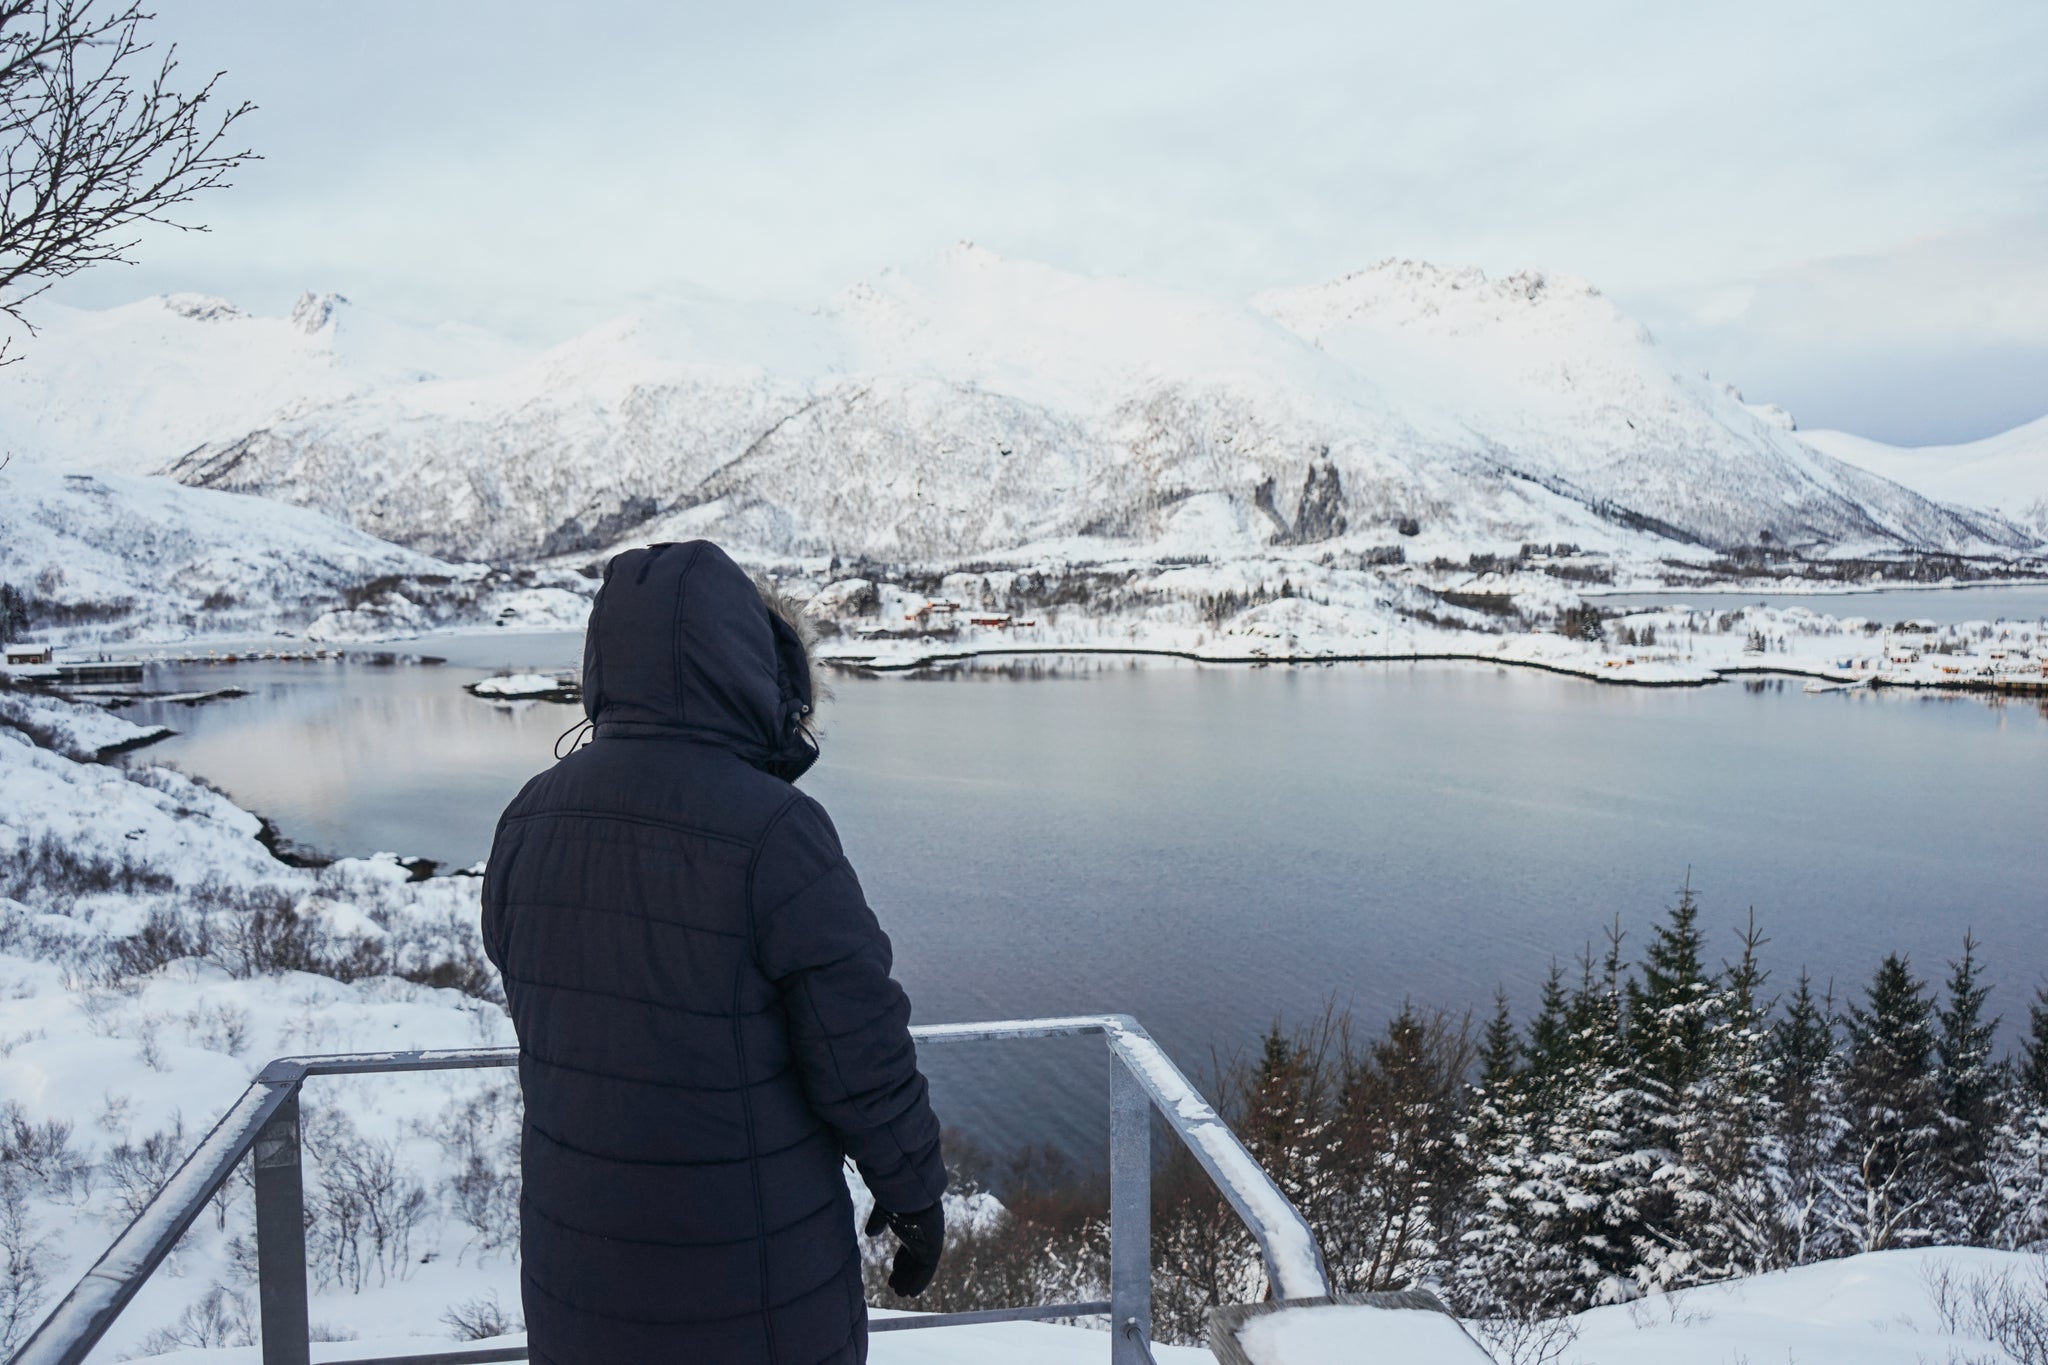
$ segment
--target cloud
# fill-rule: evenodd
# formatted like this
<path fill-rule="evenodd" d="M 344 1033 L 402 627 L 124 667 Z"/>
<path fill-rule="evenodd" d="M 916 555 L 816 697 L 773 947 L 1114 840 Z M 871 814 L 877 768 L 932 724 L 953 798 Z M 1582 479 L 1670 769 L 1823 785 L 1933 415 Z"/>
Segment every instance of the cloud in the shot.
<path fill-rule="evenodd" d="M 1807 426 L 1840 427 L 1903 445 L 1946 442 L 1990 434 L 2048 414 L 2048 213 L 1981 228 L 1907 240 L 1889 250 L 1819 259 L 1638 304 L 1662 340 L 1743 386 L 1749 397 L 1783 403 Z"/>
<path fill-rule="evenodd" d="M 168 288 L 204 290 L 276 310 L 304 286 L 337 288 L 396 311 L 485 322 L 544 342 L 628 307 L 640 293 L 683 289 L 812 303 L 882 266 L 969 237 L 1005 254 L 1228 297 L 1329 277 L 1391 254 L 1504 270 L 1532 266 L 1581 274 L 1685 334 L 1748 387 L 1853 396 L 1849 377 L 1813 389 L 1798 342 L 1895 366 L 1926 349 L 1908 320 L 1881 356 L 1851 336 L 1799 331 L 1801 315 L 1851 318 L 1855 280 L 1814 277 L 1824 296 L 1792 302 L 1805 262 L 1888 261 L 1901 242 L 1961 238 L 2048 214 L 2048 6 L 2033 0 L 1647 6 L 1628 0 L 1451 0 L 1430 6 L 1291 0 L 1241 7 L 1177 0 L 999 6 L 884 0 L 858 5 L 735 6 L 636 0 L 580 8 L 533 0 L 355 0 L 347 6 L 278 6 L 270 0 L 160 0 L 160 26 L 196 69 L 226 68 L 224 90 L 262 105 L 250 132 L 268 159 L 203 207 L 213 234 L 146 236 L 138 270 L 89 272 L 59 296 L 101 305 Z M 2026 333 L 1991 292 L 1946 296 L 1931 277 L 1906 291 L 1936 329 L 1991 338 Z M 1999 412 L 2032 390 L 2017 376 L 1993 394 Z M 1944 400 L 1939 421 L 1985 421 Z"/>

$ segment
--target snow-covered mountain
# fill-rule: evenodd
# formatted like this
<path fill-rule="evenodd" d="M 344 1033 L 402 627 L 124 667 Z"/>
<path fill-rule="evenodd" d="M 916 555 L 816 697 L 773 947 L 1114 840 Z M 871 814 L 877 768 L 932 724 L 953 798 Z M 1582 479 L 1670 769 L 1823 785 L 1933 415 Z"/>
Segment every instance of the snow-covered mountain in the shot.
<path fill-rule="evenodd" d="M 1896 447 L 1839 431 L 1802 432 L 1802 439 L 1827 455 L 1867 470 L 1946 503 L 1992 509 L 2048 540 L 2048 416 L 1977 442 L 1946 446 Z"/>
<path fill-rule="evenodd" d="M 268 634 L 282 628 L 330 641 L 399 633 L 456 622 L 581 626 L 588 590 L 570 574 L 495 570 L 479 564 L 451 564 L 378 539 L 316 512 L 251 496 L 186 487 L 165 478 L 69 472 L 17 460 L 0 472 L 0 579 L 25 596 L 34 625 L 62 640 L 173 640 L 193 635 Z"/>
<path fill-rule="evenodd" d="M 1395 260 L 1324 285 L 1266 293 L 1242 306 L 1202 300 L 1124 280 L 1086 278 L 962 245 L 917 268 L 886 271 L 811 313 L 688 302 L 659 305 L 536 355 L 465 332 L 410 332 L 310 295 L 296 324 L 174 298 L 53 323 L 29 363 L 0 372 L 0 438 L 33 458 L 171 473 L 185 483 L 297 501 L 387 539 L 445 558 L 511 560 L 590 552 L 626 540 L 709 533 L 755 555 L 840 554 L 935 561 L 997 556 L 1021 548 L 1244 554 L 1275 543 L 1361 549 L 1420 534 L 1417 547 L 1495 548 L 1555 538 L 1655 555 L 1679 542 L 1718 547 L 1759 542 L 1812 550 L 2020 548 L 2038 538 L 2005 518 L 1939 504 L 1803 444 L 1784 417 L 1681 367 L 1598 292 L 1580 281 L 1527 273 L 1503 278 Z"/>

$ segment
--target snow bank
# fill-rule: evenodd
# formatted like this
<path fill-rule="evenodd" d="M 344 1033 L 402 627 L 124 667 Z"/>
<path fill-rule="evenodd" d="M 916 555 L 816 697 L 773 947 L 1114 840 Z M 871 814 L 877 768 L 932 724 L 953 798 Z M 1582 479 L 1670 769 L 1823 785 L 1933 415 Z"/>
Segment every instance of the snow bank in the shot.
<path fill-rule="evenodd" d="M 1945 1274 L 1953 1289 L 1966 1289 L 1969 1281 L 2005 1281 L 2040 1314 L 2048 1315 L 2042 1259 L 2015 1253 L 1968 1249 L 1936 1248 L 1879 1252 L 1592 1310 L 1575 1319 L 1580 1335 L 1561 1359 L 1585 1365 L 1726 1365 L 1732 1361 L 1796 1361 L 1800 1365 L 1923 1365 L 1927 1362 L 1969 1361 L 1987 1365 L 2031 1365 L 2030 1358 L 2012 1355 L 1984 1335 L 1966 1311 L 1959 1322 L 1945 1312 L 1940 1285 Z"/>
<path fill-rule="evenodd" d="M 172 732 L 168 727 L 136 725 L 99 707 L 48 696 L 33 696 L 0 689 L 0 726 L 10 726 L 31 738 L 33 742 L 74 760 L 89 761 L 143 746 Z"/>
<path fill-rule="evenodd" d="M 1253 1365 L 1436 1365 L 1488 1365 L 1489 1357 L 1452 1317 L 1436 1312 L 1340 1304 L 1286 1309 L 1251 1317 L 1237 1334 L 1237 1343 Z"/>

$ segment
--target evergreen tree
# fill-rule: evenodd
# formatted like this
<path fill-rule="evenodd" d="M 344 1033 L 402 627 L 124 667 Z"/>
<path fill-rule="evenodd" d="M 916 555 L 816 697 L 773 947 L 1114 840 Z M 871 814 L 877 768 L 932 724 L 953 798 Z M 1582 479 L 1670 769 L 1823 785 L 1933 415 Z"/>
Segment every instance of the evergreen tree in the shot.
<path fill-rule="evenodd" d="M 1753 908 L 1740 938 L 1741 954 L 1727 965 L 1706 1002 L 1705 1071 L 1678 1095 L 1675 1129 L 1676 1160 L 1659 1175 L 1670 1188 L 1675 1206 L 1666 1283 L 1696 1283 L 1753 1273 L 1777 1265 L 1779 1218 L 1789 1192 L 1780 1148 L 1775 1136 L 1767 1004 L 1761 999 L 1767 976 L 1759 958 L 1765 939 L 1756 926 Z"/>
<path fill-rule="evenodd" d="M 1478 1073 L 1476 1082 L 1468 1088 L 1466 1111 L 1469 1117 L 1466 1143 L 1475 1161 L 1494 1149 L 1521 1100 L 1524 1052 L 1512 1019 L 1510 999 L 1504 987 L 1498 987 L 1495 996 L 1495 1010 L 1483 1032 L 1477 1054 Z"/>
<path fill-rule="evenodd" d="M 1688 882 L 1664 922 L 1658 926 L 1647 947 L 1639 981 L 1631 980 L 1627 987 L 1629 1034 L 1645 1078 L 1676 1098 L 1707 1074 L 1719 1000 L 1713 979 L 1703 967 L 1704 937 L 1699 927 L 1698 906 Z"/>
<path fill-rule="evenodd" d="M 2048 988 L 2041 988 L 2029 1008 L 2029 1030 L 2006 1090 L 2004 1113 L 1996 1131 L 1989 1162 L 1993 1200 L 1998 1216 L 1992 1242 L 2012 1250 L 2048 1251 Z"/>
<path fill-rule="evenodd" d="M 1998 1123 L 2003 1079 L 1991 1056 L 1999 1019 L 1984 1016 L 1989 987 L 1980 980 L 1973 936 L 1966 933 L 1961 959 L 1952 963 L 1944 1004 L 1938 1012 L 1939 1033 L 1936 1038 L 1937 1080 L 1943 1136 L 1939 1148 L 1939 1224 L 1946 1238 L 1965 1244 L 1979 1245 L 1991 1236 L 1996 1220 L 1996 1202 L 1991 1198 L 1989 1156 Z"/>
<path fill-rule="evenodd" d="M 1785 1196 L 1780 1215 L 1776 1264 L 1801 1265 L 1834 1254 L 1840 1242 L 1832 1224 L 1822 1213 L 1831 1187 L 1843 1183 L 1832 1167 L 1840 1138 L 1839 1062 L 1832 996 L 1815 997 L 1810 974 L 1802 969 L 1793 997 L 1771 1033 L 1766 1061 L 1777 1152 L 1784 1169 Z"/>
<path fill-rule="evenodd" d="M 1844 1127 L 1836 1151 L 1849 1170 L 1834 1190 L 1838 1203 L 1831 1217 L 1854 1251 L 1873 1251 L 1930 1240 L 1939 1185 L 1937 1166 L 1944 1128 L 1935 1063 L 1936 1036 L 1932 1007 L 1924 983 L 1914 978 L 1904 956 L 1889 953 L 1875 974 L 1863 1005 L 1852 1005 L 1846 1023 L 1847 1047 L 1841 1087 Z"/>
<path fill-rule="evenodd" d="M 2017 1071 L 2018 1086 L 2025 1102 L 2036 1108 L 2048 1108 L 2048 985 L 2037 988 L 2036 997 L 2029 1007 L 2029 1029 Z"/>
<path fill-rule="evenodd" d="M 1503 986 L 1496 991 L 1495 1011 L 1481 1039 L 1477 1079 L 1468 1093 L 1465 1141 L 1472 1168 L 1467 1225 L 1460 1239 L 1450 1284 L 1459 1309 L 1469 1316 L 1494 1318 L 1515 1315 L 1522 1310 L 1524 1266 L 1517 1254 L 1521 1238 L 1520 1215 L 1514 1196 L 1527 1146 L 1529 1069 L 1538 1046 L 1533 1022 L 1531 1042 L 1525 1044 L 1514 1029 L 1507 992 Z M 1562 978 L 1554 962 L 1545 988 L 1554 1028 L 1563 1008 Z"/>
<path fill-rule="evenodd" d="M 0 641 L 24 641 L 33 623 L 27 597 L 10 584 L 0 583 Z"/>
<path fill-rule="evenodd" d="M 1239 1123 L 1246 1146 L 1295 1205 L 1309 1213 L 1323 1192 L 1322 1174 L 1329 1121 L 1321 1106 L 1323 1075 L 1321 1048 L 1288 1038 L 1276 1020 L 1264 1038 L 1258 1063 L 1242 1086 Z"/>
<path fill-rule="evenodd" d="M 1571 998 L 1565 987 L 1563 968 L 1554 959 L 1541 991 L 1538 1012 L 1530 1022 L 1527 1039 L 1522 1048 L 1524 1088 L 1527 1104 L 1536 1111 L 1554 1110 L 1568 1079 L 1574 1057 L 1570 1022 Z"/>
<path fill-rule="evenodd" d="M 1465 1121 L 1461 1098 L 1474 1056 L 1468 1021 L 1438 1016 L 1424 1018 L 1406 1005 L 1363 1055 L 1345 1055 L 1340 1104 L 1340 1141 L 1349 1156 L 1338 1173 L 1343 1185 L 1342 1239 L 1360 1254 L 1345 1257 L 1337 1288 L 1368 1291 L 1401 1288 L 1425 1278 L 1437 1278 L 1450 1265 L 1463 1216 L 1462 1199 L 1471 1182 L 1471 1154 L 1460 1133 Z M 1331 1240 L 1323 1241 L 1327 1261 Z"/>
<path fill-rule="evenodd" d="M 1547 1213 L 1530 1231 L 1530 1238 L 1569 1258 L 1571 1273 L 1551 1289 L 1545 1308 L 1564 1312 L 1633 1298 L 1655 1284 L 1647 1263 L 1667 1215 L 1653 1176 L 1671 1157 L 1659 1121 L 1665 1108 L 1647 1088 L 1627 1038 L 1622 950 L 1624 937 L 1618 922 L 1607 933 L 1607 948 L 1596 971 L 1590 948 L 1582 962 L 1582 982 L 1568 1013 L 1575 1029 L 1570 1043 L 1573 1059 L 1565 1104 L 1533 1135 Z"/>
<path fill-rule="evenodd" d="M 1496 990 L 1494 1011 L 1483 1034 L 1478 1054 L 1480 1090 L 1487 1093 L 1504 1093 L 1521 1070 L 1523 1055 L 1512 1019 L 1510 997 L 1503 985 Z"/>

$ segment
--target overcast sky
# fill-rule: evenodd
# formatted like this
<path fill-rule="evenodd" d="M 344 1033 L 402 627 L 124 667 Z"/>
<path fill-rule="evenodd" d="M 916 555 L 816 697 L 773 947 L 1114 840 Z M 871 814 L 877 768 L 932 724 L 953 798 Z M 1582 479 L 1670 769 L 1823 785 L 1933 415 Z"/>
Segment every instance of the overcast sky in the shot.
<path fill-rule="evenodd" d="M 662 292 L 819 302 L 865 274 L 967 237 L 1002 254 L 1230 297 L 1329 277 L 1387 256 L 1580 273 L 1617 298 L 1681 355 L 1818 425 L 1910 442 L 1973 438 L 2048 413 L 2048 6 L 2043 0 L 1485 4 L 990 3 L 779 5 L 479 0 L 156 0 L 159 34 L 177 38 L 192 68 L 225 68 L 224 91 L 259 103 L 247 133 L 266 160 L 200 206 L 212 234 L 149 238 L 137 268 L 108 267 L 65 285 L 58 298 L 96 306 L 172 289 L 211 292 L 272 312 L 309 286 L 424 320 L 460 318 L 550 342 Z"/>

